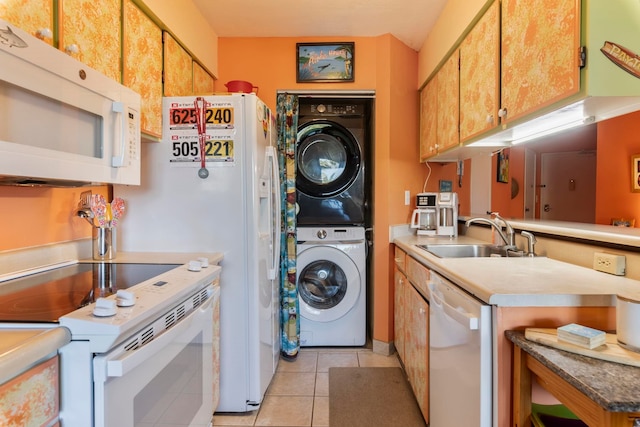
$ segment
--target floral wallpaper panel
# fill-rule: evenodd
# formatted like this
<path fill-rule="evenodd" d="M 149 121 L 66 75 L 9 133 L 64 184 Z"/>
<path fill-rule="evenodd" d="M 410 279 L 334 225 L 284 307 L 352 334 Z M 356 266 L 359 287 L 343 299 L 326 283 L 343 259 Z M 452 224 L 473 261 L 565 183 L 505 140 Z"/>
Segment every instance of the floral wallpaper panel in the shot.
<path fill-rule="evenodd" d="M 116 81 L 121 82 L 121 70 L 120 66 L 121 50 L 121 0 L 59 0 L 61 10 L 60 19 L 60 48 L 64 50 L 67 46 L 74 45 L 78 46 L 78 52 L 71 55 L 77 59 Z"/>
<path fill-rule="evenodd" d="M 53 44 L 53 0 L 2 0 L 0 3 L 0 18 L 43 40 L 49 44 Z M 39 37 L 39 31 L 45 29 L 49 30 L 50 36 L 45 38 Z"/>
<path fill-rule="evenodd" d="M 463 141 L 490 129 L 498 125 L 499 94 L 500 48 L 500 2 L 496 0 L 461 43 L 460 51 L 460 137 Z M 490 115 L 494 118 L 490 123 L 486 118 Z"/>
<path fill-rule="evenodd" d="M 213 94 L 214 90 L 214 79 L 201 65 L 194 61 L 193 64 L 193 78 L 194 94 L 199 95 L 209 95 Z"/>
<path fill-rule="evenodd" d="M 188 96 L 193 94 L 193 74 L 192 67 L 193 62 L 191 57 L 187 51 L 168 33 L 164 31 L 164 47 L 165 51 L 164 56 L 164 96 Z"/>
<path fill-rule="evenodd" d="M 438 150 L 441 151 L 458 144 L 459 140 L 458 124 L 459 112 L 459 72 L 458 68 L 459 60 L 459 50 L 456 50 L 446 62 L 438 73 L 437 96 L 437 136 Z"/>
<path fill-rule="evenodd" d="M 162 68 L 163 64 L 162 39 L 162 30 L 130 0 L 126 0 L 124 4 L 124 22 L 123 83 L 141 95 L 141 128 L 143 132 L 156 136 L 161 136 L 162 130 Z"/>
<path fill-rule="evenodd" d="M 502 0 L 502 107 L 506 107 L 508 112 L 507 120 L 511 120 L 557 101 L 580 90 L 579 70 L 577 49 L 579 45 L 580 0 L 543 0 L 532 2 L 516 0 Z"/>
<path fill-rule="evenodd" d="M 7 427 L 42 426 L 49 425 L 58 418 L 59 406 L 59 372 L 58 357 L 56 356 L 40 364 L 0 386 L 0 426 Z"/>

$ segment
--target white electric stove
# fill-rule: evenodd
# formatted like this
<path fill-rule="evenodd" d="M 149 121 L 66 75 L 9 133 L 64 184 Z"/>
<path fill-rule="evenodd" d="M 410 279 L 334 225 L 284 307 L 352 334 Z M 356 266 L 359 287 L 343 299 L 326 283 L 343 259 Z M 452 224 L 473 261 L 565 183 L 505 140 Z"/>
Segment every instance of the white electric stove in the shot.
<path fill-rule="evenodd" d="M 71 333 L 71 343 L 60 349 L 61 371 L 61 420 L 64 426 L 100 427 L 172 424 L 182 426 L 210 426 L 216 400 L 214 386 L 214 343 L 213 322 L 219 310 L 219 285 L 220 267 L 194 261 L 184 265 L 165 264 L 80 263 L 60 266 L 9 280 L 0 284 L 0 328 L 67 327 Z"/>

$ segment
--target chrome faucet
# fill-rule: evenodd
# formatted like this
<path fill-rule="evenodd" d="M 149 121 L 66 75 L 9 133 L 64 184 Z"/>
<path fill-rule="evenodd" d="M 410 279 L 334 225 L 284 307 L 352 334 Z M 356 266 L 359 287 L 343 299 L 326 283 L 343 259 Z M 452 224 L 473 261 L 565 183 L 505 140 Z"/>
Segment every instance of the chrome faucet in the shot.
<path fill-rule="evenodd" d="M 523 237 L 527 238 L 528 244 L 527 256 L 531 257 L 535 257 L 536 256 L 535 251 L 535 244 L 537 240 L 533 234 L 529 232 L 525 231 L 522 231 L 521 234 Z"/>
<path fill-rule="evenodd" d="M 465 225 L 468 227 L 474 222 L 481 223 L 485 223 L 491 225 L 500 236 L 504 242 L 507 249 L 516 249 L 515 240 L 515 234 L 513 229 L 511 225 L 495 211 L 490 214 L 495 217 L 496 220 L 487 218 L 480 217 L 472 218 L 466 221 Z M 504 225 L 506 230 L 506 235 L 504 231 L 503 233 L 502 226 L 502 225 L 495 221 L 498 220 L 505 224 Z"/>

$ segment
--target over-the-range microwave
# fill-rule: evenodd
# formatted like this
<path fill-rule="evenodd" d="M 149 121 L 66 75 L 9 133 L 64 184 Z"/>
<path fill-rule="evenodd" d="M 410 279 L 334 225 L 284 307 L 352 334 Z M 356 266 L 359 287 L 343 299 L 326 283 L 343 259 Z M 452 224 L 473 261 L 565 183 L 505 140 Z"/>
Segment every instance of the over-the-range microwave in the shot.
<path fill-rule="evenodd" d="M 106 183 L 140 185 L 140 95 L 135 92 L 5 21 L 0 20 L 0 183 L 31 185 L 76 185 Z"/>

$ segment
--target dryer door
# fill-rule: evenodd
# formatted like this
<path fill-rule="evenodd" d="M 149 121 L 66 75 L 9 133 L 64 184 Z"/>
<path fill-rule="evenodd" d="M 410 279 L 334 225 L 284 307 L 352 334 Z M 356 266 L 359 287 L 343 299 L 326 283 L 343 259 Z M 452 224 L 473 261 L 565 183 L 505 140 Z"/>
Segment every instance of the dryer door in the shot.
<path fill-rule="evenodd" d="M 358 176 L 361 167 L 362 155 L 358 142 L 352 133 L 342 125 L 328 120 L 313 120 L 302 125 L 298 128 L 297 143 L 297 167 L 296 186 L 299 191 L 311 197 L 324 198 L 330 197 L 340 193 L 351 186 Z"/>
<path fill-rule="evenodd" d="M 327 322 L 336 320 L 343 316 L 351 310 L 357 302 L 361 289 L 361 279 L 360 274 L 355 264 L 347 254 L 333 247 L 327 246 L 313 246 L 300 252 L 297 259 L 298 287 L 301 314 L 304 318 L 318 322 Z"/>

